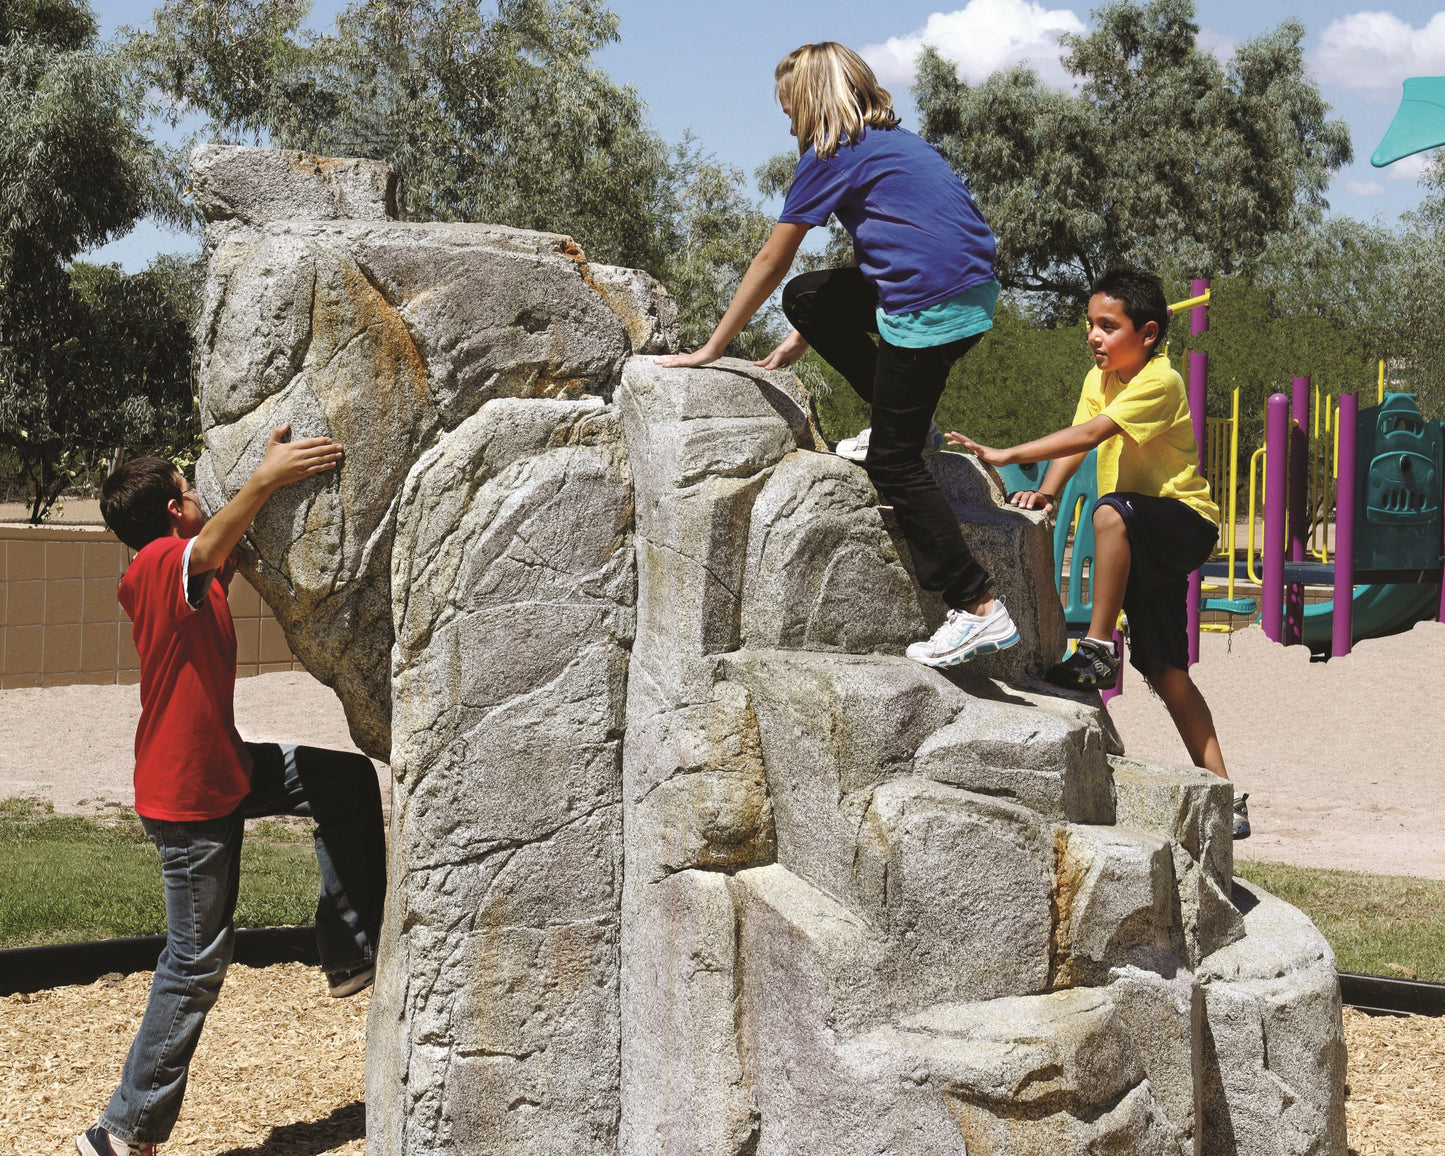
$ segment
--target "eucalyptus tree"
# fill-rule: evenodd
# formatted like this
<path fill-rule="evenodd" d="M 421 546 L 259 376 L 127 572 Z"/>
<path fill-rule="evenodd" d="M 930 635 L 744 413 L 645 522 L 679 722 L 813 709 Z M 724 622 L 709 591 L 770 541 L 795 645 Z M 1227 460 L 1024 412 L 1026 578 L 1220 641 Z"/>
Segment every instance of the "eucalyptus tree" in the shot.
<path fill-rule="evenodd" d="M 353 0 L 338 16 L 333 31 L 317 34 L 304 29 L 307 0 L 165 0 L 156 10 L 153 29 L 130 34 L 130 50 L 144 74 L 171 98 L 177 117 L 196 110 L 211 118 L 204 134 L 219 139 L 387 160 L 403 175 L 406 214 L 421 219 L 484 221 L 571 234 L 597 260 L 656 270 L 666 261 L 668 234 L 657 226 L 665 214 L 670 171 L 668 147 L 646 124 L 644 107 L 634 90 L 616 84 L 592 62 L 596 51 L 618 38 L 618 18 L 595 0 L 499 0 L 494 9 L 471 0 Z"/>
<path fill-rule="evenodd" d="M 113 384 L 93 380 L 93 310 L 71 281 L 70 263 L 78 253 L 123 234 L 148 212 L 174 222 L 186 219 L 168 159 L 140 129 L 147 112 L 145 88 L 98 39 L 94 17 L 84 0 L 8 0 L 0 9 L 0 455 L 11 478 L 26 486 L 32 520 L 39 520 L 93 449 L 94 418 Z M 188 365 L 188 348 L 176 354 Z"/>
<path fill-rule="evenodd" d="M 1173 270 L 1180 276 L 1250 274 L 1272 239 L 1321 217 L 1330 175 L 1353 157 L 1345 122 L 1327 119 L 1328 106 L 1306 72 L 1301 46 L 1306 28 L 1295 19 L 1240 45 L 1226 65 L 1199 47 L 1192 0 L 1117 0 L 1095 11 L 1093 31 L 1064 39 L 1063 65 L 1076 82 L 1076 91 L 1047 89 L 1032 70 L 1017 66 L 970 85 L 931 48 L 923 52 L 915 95 L 922 114 L 922 134 L 936 145 L 969 183 L 999 242 L 998 271 L 1005 288 L 1039 293 L 1058 313 L 1075 314 L 1086 300 L 1088 283 L 1113 261 Z"/>

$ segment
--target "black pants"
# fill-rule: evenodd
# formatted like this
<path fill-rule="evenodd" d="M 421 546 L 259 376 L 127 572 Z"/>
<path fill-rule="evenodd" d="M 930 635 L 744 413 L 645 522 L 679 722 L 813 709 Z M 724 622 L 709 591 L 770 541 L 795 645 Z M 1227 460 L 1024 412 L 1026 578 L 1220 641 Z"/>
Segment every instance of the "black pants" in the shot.
<path fill-rule="evenodd" d="M 922 450 L 951 367 L 982 335 L 977 335 L 936 347 L 913 349 L 894 346 L 882 339 L 875 345 L 868 334 L 876 334 L 877 291 L 856 266 L 803 274 L 788 282 L 782 296 L 783 309 L 791 324 L 872 408 L 871 436 L 864 467 L 883 501 L 892 505 L 913 559 L 917 579 L 924 590 L 941 591 L 946 602 L 957 610 L 986 597 L 991 585 L 990 575 L 971 553 L 960 532 L 958 520 L 923 461 Z"/>

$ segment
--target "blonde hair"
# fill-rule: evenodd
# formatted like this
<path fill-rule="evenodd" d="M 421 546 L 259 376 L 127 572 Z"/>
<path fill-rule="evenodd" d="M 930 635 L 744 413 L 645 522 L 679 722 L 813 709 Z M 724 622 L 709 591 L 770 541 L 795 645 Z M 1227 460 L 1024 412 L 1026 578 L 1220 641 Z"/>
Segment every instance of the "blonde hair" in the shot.
<path fill-rule="evenodd" d="M 780 101 L 786 98 L 801 154 L 811 145 L 820 160 L 833 157 L 842 143 L 856 144 L 866 128 L 892 129 L 899 123 L 890 93 L 881 87 L 869 65 L 854 51 L 834 41 L 802 45 L 780 61 L 775 70 L 775 88 Z"/>

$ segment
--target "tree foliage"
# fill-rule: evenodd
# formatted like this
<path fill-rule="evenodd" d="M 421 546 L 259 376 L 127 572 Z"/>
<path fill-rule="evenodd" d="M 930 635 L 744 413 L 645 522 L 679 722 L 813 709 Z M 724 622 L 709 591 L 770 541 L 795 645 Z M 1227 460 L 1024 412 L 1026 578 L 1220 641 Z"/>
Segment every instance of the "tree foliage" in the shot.
<path fill-rule="evenodd" d="M 922 132 L 968 181 L 999 242 L 998 271 L 1004 287 L 1040 293 L 1057 312 L 1077 314 L 1093 278 L 1115 261 L 1176 270 L 1182 277 L 1250 274 L 1272 238 L 1319 217 L 1330 175 L 1353 156 L 1345 123 L 1326 119 L 1328 107 L 1306 73 L 1301 48 L 1305 27 L 1294 19 L 1240 46 L 1226 67 L 1198 47 L 1193 0 L 1117 0 L 1094 12 L 1095 29 L 1086 36 L 1065 37 L 1064 67 L 1079 81 L 1077 93 L 1047 90 L 1029 68 L 1013 68 L 971 86 L 932 49 L 923 52 L 915 95 L 923 116 Z"/>
<path fill-rule="evenodd" d="M 212 121 L 207 133 L 215 139 L 254 140 L 330 155 L 354 155 L 389 161 L 403 175 L 407 215 L 417 219 L 484 221 L 571 234 L 595 260 L 657 270 L 664 264 L 666 234 L 655 226 L 665 214 L 671 174 L 667 147 L 645 122 L 645 109 L 633 89 L 615 84 L 591 62 L 595 51 L 617 39 L 618 18 L 595 0 L 500 0 L 491 14 L 473 0 L 355 0 L 339 14 L 334 33 L 312 34 L 301 29 L 307 0 L 166 0 L 156 12 L 155 29 L 132 34 L 129 49 L 147 77 L 181 108 L 203 111 Z"/>
<path fill-rule="evenodd" d="M 169 157 L 138 130 L 148 111 L 144 87 L 97 41 L 95 21 L 84 0 L 19 0 L 4 7 L 0 22 L 0 448 L 30 487 L 32 518 L 38 521 L 92 447 L 81 430 L 109 382 L 99 388 L 90 376 L 95 368 L 96 306 L 73 280 L 68 264 L 79 252 L 125 233 L 147 212 L 171 221 L 186 220 Z"/>

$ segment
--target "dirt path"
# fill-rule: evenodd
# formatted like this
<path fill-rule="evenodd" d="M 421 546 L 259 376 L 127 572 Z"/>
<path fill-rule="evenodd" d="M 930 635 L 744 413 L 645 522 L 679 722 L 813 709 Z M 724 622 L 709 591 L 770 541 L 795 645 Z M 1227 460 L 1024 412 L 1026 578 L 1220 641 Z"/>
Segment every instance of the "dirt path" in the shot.
<path fill-rule="evenodd" d="M 1373 872 L 1445 878 L 1445 625 L 1424 622 L 1407 634 L 1361 643 L 1349 658 L 1312 664 L 1306 650 L 1271 645 L 1258 629 L 1203 637 L 1203 660 L 1193 673 L 1214 711 L 1225 755 L 1240 789 L 1249 792 L 1255 835 L 1236 849 L 1242 857 Z M 49 800 L 61 811 L 83 812 L 130 804 L 131 742 L 140 705 L 135 687 L 79 686 L 0 691 L 0 798 L 19 796 Z M 266 675 L 238 680 L 236 715 L 243 737 L 260 740 L 288 740 L 353 749 L 335 693 L 302 672 Z M 1132 669 L 1126 672 L 1125 692 L 1110 708 L 1131 755 L 1161 761 L 1183 761 L 1186 756 L 1166 712 Z M 391 797 L 385 768 L 380 768 L 384 799 Z"/>
<path fill-rule="evenodd" d="M 1370 872 L 1445 878 L 1445 624 L 1422 623 L 1406 634 L 1362 642 L 1349 657 L 1313 664 L 1305 648 L 1272 645 L 1257 627 L 1232 635 L 1203 635 L 1200 662 L 1191 672 L 1214 713 L 1224 756 L 1239 790 L 1248 792 L 1254 836 L 1235 846 L 1239 857 Z M 1163 707 L 1132 668 L 1127 671 L 1124 692 L 1109 708 L 1131 756 L 1161 761 L 1186 761 L 1185 751 Z"/>
<path fill-rule="evenodd" d="M 59 813 L 94 813 L 132 805 L 133 739 L 140 711 L 138 687 L 112 685 L 78 685 L 69 687 L 0 690 L 0 798 L 22 797 L 51 802 Z M 237 726 L 244 739 L 255 741 L 286 741 L 354 751 L 341 704 L 332 690 L 302 671 L 269 674 L 237 680 L 235 702 Z M 389 769 L 378 763 L 384 808 L 389 808 L 391 793 Z"/>

